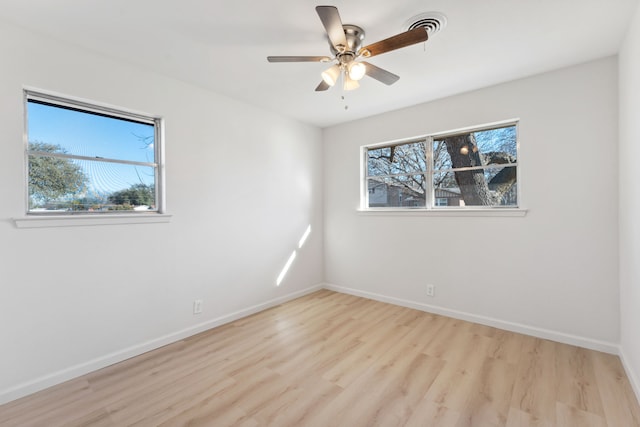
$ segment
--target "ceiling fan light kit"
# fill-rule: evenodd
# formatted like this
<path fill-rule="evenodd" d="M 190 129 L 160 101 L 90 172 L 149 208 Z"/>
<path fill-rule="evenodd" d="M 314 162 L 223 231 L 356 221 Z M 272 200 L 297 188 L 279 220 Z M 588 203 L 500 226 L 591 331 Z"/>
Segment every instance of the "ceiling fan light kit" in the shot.
<path fill-rule="evenodd" d="M 333 57 L 321 56 L 270 56 L 266 58 L 270 62 L 327 62 L 334 61 L 334 65 L 322 72 L 322 80 L 315 90 L 324 91 L 335 85 L 341 76 L 343 77 L 343 90 L 355 90 L 359 85 L 358 81 L 366 75 L 387 85 L 391 85 L 399 79 L 397 75 L 362 60 L 364 58 L 368 58 L 425 41 L 429 38 L 429 26 L 418 24 L 404 32 L 372 44 L 361 47 L 366 33 L 360 26 L 343 24 L 336 6 L 317 6 L 316 11 L 325 29 L 329 42 L 329 46 Z"/>

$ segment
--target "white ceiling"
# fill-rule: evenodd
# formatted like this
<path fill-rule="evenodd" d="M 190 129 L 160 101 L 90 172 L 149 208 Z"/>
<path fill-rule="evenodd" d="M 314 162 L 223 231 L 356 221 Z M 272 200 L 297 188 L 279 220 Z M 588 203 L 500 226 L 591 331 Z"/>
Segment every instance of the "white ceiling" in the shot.
<path fill-rule="evenodd" d="M 1 0 L 0 18 L 57 39 L 77 45 L 292 117 L 301 121 L 323 127 L 364 117 L 614 54 L 618 49 L 638 0 L 407 0 L 396 2 L 385 0 L 340 0 L 324 3 L 296 0 L 226 0 Z M 315 63 L 267 63 L 267 55 L 330 55 L 323 27 L 315 11 L 317 4 L 337 5 L 344 24 L 357 24 L 366 30 L 365 45 L 404 31 L 406 22 L 418 13 L 434 11 L 444 13 L 448 19 L 448 27 L 426 42 L 372 58 L 370 62 L 402 77 L 390 87 L 370 78 L 362 79 L 360 89 L 344 93 L 338 87 L 319 93 L 314 91 L 327 64 Z"/>

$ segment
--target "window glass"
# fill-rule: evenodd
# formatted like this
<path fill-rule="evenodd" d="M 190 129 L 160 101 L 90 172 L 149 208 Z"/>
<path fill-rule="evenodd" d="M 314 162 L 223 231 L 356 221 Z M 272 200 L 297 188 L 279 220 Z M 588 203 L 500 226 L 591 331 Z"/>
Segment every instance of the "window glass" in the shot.
<path fill-rule="evenodd" d="M 26 92 L 27 123 L 28 205 L 28 213 L 79 213 L 158 212 L 159 163 L 158 158 L 159 119 L 142 116 L 44 95 Z"/>
<path fill-rule="evenodd" d="M 516 125 L 455 134 L 434 139 L 432 144 L 434 161 L 433 188 L 458 193 L 460 203 L 446 206 L 517 206 L 517 165 Z"/>
<path fill-rule="evenodd" d="M 365 147 L 367 166 L 366 187 L 368 191 L 364 207 L 372 208 L 383 207 L 463 208 L 468 207 L 518 207 L 517 180 L 517 132 L 515 122 L 504 126 L 480 128 L 471 131 L 424 137 L 421 141 L 409 141 L 381 147 Z"/>
<path fill-rule="evenodd" d="M 426 201 L 425 193 L 426 187 L 426 178 L 423 172 L 426 170 L 426 159 L 427 145 L 425 140 L 402 143 L 388 146 L 367 149 L 367 169 L 369 177 L 367 181 L 368 193 L 368 207 L 425 207 Z"/>
<path fill-rule="evenodd" d="M 391 177 L 374 178 L 368 179 L 368 190 L 369 188 L 368 202 L 370 207 L 425 207 L 425 186 L 426 182 L 423 174 L 417 175 L 399 175 Z"/>
<path fill-rule="evenodd" d="M 426 144 L 423 140 L 419 142 L 405 143 L 392 146 L 372 149 L 368 150 L 368 172 L 370 176 L 381 175 L 390 175 L 414 172 L 423 172 L 426 168 Z"/>

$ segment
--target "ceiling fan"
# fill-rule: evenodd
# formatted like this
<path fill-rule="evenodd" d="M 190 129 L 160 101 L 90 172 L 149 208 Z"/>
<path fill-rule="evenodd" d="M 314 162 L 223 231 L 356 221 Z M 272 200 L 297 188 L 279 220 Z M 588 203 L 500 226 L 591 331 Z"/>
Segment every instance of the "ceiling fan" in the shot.
<path fill-rule="evenodd" d="M 268 56 L 267 61 L 272 62 L 335 62 L 332 66 L 323 72 L 321 82 L 314 91 L 324 91 L 335 85 L 341 75 L 344 80 L 343 86 L 345 90 L 351 90 L 359 87 L 358 81 L 366 75 L 388 85 L 395 83 L 400 77 L 363 60 L 361 60 L 428 40 L 427 30 L 423 27 L 418 27 L 366 46 L 361 47 L 366 33 L 361 27 L 342 23 L 338 10 L 333 6 L 317 6 L 316 10 L 328 36 L 332 57 L 326 56 Z"/>

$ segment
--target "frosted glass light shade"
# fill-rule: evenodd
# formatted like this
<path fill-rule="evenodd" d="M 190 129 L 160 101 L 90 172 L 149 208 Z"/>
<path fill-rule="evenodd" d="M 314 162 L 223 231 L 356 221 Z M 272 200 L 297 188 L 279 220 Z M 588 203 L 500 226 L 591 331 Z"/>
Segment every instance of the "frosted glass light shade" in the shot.
<path fill-rule="evenodd" d="M 343 88 L 345 91 L 357 89 L 360 86 L 358 81 L 350 78 L 349 74 L 345 74 L 345 76 Z"/>
<path fill-rule="evenodd" d="M 340 67 L 337 65 L 333 65 L 333 66 L 323 72 L 322 72 L 321 76 L 325 83 L 326 83 L 330 86 L 334 86 L 340 74 Z"/>

